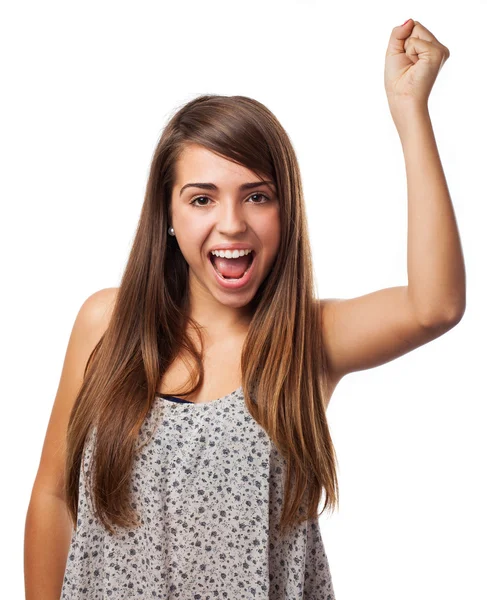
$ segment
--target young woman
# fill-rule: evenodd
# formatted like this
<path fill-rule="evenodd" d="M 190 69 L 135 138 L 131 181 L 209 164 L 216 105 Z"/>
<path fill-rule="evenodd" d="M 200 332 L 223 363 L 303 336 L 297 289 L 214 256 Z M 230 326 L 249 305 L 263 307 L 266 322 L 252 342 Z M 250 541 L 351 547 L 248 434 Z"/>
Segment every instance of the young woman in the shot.
<path fill-rule="evenodd" d="M 407 160 L 409 203 L 409 286 L 386 289 L 350 300 L 316 299 L 309 239 L 298 163 L 289 138 L 273 114 L 258 101 L 242 96 L 203 95 L 182 106 L 168 122 L 155 151 L 136 235 L 120 287 L 96 292 L 83 303 L 74 325 L 51 418 L 28 517 L 26 553 L 26 581 L 38 581 L 48 597 L 77 598 L 252 598 L 332 600 L 336 597 L 318 521 L 320 498 L 325 494 L 324 510 L 338 506 L 336 459 L 325 412 L 336 385 L 345 374 L 383 364 L 443 334 L 460 320 L 465 306 L 465 277 L 458 233 L 428 118 L 427 98 L 436 75 L 448 52 L 420 23 L 410 21 L 392 31 L 386 62 L 386 92 Z"/>

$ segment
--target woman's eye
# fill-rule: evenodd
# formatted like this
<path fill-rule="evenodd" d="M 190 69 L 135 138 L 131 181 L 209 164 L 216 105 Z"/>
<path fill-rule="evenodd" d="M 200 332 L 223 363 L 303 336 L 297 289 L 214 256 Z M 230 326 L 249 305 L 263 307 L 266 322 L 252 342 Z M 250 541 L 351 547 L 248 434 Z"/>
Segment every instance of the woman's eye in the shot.
<path fill-rule="evenodd" d="M 270 199 L 264 194 L 260 193 L 254 193 L 256 194 L 251 194 L 253 195 L 249 197 L 251 198 L 257 196 L 257 197 L 261 197 L 265 199 L 264 202 L 258 202 L 258 204 L 261 204 Z"/>
<path fill-rule="evenodd" d="M 208 200 L 210 199 L 206 196 L 200 196 L 195 198 L 189 203 L 192 205 L 199 207 L 205 207 L 209 205 L 207 204 L 201 204 L 198 202 L 202 199 L 204 200 Z M 248 199 L 252 198 L 259 197 L 263 198 L 265 200 L 262 202 L 258 202 L 252 201 L 252 203 L 258 204 L 262 204 L 269 200 L 269 199 L 265 194 L 259 193 L 253 193 Z"/>
<path fill-rule="evenodd" d="M 208 200 L 209 198 L 205 196 L 201 196 L 194 199 L 190 202 L 190 204 L 195 205 L 195 202 L 198 201 L 203 198 Z M 195 206 L 200 206 L 199 204 Z M 206 206 L 208 205 L 204 205 L 202 206 Z"/>

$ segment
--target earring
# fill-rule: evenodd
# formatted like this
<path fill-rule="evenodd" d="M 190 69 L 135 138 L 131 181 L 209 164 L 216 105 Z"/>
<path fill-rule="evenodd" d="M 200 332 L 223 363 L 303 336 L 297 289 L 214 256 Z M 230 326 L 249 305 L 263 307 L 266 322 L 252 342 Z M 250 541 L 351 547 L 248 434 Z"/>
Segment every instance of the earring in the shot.
<path fill-rule="evenodd" d="M 175 236 L 175 232 L 173 227 L 171 225 L 168 230 L 168 233 L 173 236 Z"/>

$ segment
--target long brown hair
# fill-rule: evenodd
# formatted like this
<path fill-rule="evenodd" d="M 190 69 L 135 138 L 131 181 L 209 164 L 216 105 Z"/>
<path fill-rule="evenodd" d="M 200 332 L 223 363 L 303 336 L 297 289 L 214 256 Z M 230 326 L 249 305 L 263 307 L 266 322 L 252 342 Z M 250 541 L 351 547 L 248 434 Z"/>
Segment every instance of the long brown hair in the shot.
<path fill-rule="evenodd" d="M 112 524 L 123 527 L 139 526 L 138 516 L 130 500 L 130 474 L 141 427 L 150 410 L 161 378 L 175 357 L 187 353 L 194 361 L 189 394 L 201 388 L 203 369 L 202 355 L 187 333 L 188 323 L 198 332 L 198 326 L 189 315 L 188 267 L 175 238 L 167 233 L 170 217 L 170 201 L 175 178 L 175 165 L 186 143 L 198 144 L 275 182 L 280 205 L 281 233 L 280 246 L 274 264 L 252 300 L 252 318 L 242 351 L 241 376 L 245 403 L 251 415 L 266 431 L 286 461 L 285 495 L 280 524 L 283 529 L 310 517 L 316 517 L 323 489 L 326 497 L 323 509 L 338 507 L 337 460 L 326 417 L 329 380 L 322 336 L 321 311 L 316 296 L 309 238 L 299 167 L 291 141 L 273 113 L 258 101 L 244 96 L 201 95 L 180 107 L 170 118 L 155 149 L 142 208 L 133 244 L 117 295 L 109 325 L 90 356 L 68 425 L 65 494 L 69 511 L 76 527 L 80 471 L 85 443 L 91 430 L 96 430 L 96 449 L 92 471 L 92 502 L 98 518 L 109 531 L 113 532 Z M 308 508 L 303 518 L 300 508 L 307 492 Z"/>

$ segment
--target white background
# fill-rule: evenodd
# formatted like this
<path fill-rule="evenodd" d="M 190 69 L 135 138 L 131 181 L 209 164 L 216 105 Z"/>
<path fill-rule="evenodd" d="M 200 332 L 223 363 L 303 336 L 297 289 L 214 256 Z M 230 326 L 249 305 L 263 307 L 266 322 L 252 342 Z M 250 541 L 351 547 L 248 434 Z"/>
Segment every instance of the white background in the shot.
<path fill-rule="evenodd" d="M 330 403 L 328 417 L 339 460 L 340 510 L 320 520 L 337 600 L 486 600 L 486 429 L 485 336 L 486 187 L 485 44 L 487 13 L 485 2 L 345 2 L 240 2 L 18 2 L 2 8 L 0 44 L 2 59 L 0 251 L 2 264 L 2 431 L 1 441 L 2 589 L 11 600 L 23 598 L 23 543 L 25 516 L 71 328 L 82 301 L 99 289 L 118 286 L 135 231 L 154 147 L 173 108 L 203 93 L 251 96 L 268 105 L 290 134 L 301 168 L 320 297 L 355 297 L 378 289 L 407 284 L 407 197 L 403 151 L 388 108 L 383 82 L 384 57 L 391 30 L 409 17 L 421 21 L 452 53 L 438 77 L 428 104 L 460 231 L 467 270 L 467 311 L 459 325 L 431 343 L 375 369 L 354 373 L 342 379 Z"/>

